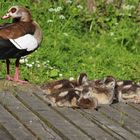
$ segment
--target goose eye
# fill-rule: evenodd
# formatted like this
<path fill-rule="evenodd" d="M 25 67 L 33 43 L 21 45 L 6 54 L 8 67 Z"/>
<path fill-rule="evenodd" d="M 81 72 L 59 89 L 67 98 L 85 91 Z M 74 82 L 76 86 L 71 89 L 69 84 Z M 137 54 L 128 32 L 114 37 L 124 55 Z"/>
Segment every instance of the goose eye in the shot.
<path fill-rule="evenodd" d="M 11 11 L 13 13 L 17 12 L 16 11 L 16 8 L 12 8 Z"/>

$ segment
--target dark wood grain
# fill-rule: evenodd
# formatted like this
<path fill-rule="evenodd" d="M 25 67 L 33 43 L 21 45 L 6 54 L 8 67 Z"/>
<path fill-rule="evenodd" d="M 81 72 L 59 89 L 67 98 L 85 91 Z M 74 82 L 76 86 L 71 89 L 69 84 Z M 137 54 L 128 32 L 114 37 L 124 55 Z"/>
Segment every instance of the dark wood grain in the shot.
<path fill-rule="evenodd" d="M 119 103 L 110 105 L 103 105 L 99 107 L 98 111 L 91 109 L 75 109 L 64 107 L 63 108 L 57 107 L 53 107 L 49 106 L 48 102 L 45 98 L 43 91 L 38 87 L 34 85 L 26 84 L 28 85 L 22 85 L 10 82 L 11 81 L 0 81 L 0 140 L 63 140 L 109 140 L 140 140 L 140 104 L 135 104 L 131 103 L 127 104 Z"/>
<path fill-rule="evenodd" d="M 51 125 L 52 129 L 58 133 L 58 135 L 62 136 L 65 139 L 76 139 L 74 140 L 78 139 L 85 140 L 91 139 L 79 129 L 78 129 L 68 121 L 65 119 L 59 114 L 52 109 L 46 104 L 39 99 L 34 95 L 30 93 L 19 93 L 17 96 L 20 101 L 26 106 L 32 110 L 35 114 L 43 120 L 43 121 L 48 123 L 48 125 Z"/>
<path fill-rule="evenodd" d="M 15 98 L 13 94 L 8 93 L 10 92 L 5 92 L 0 94 L 0 103 L 4 106 L 5 106 L 6 109 L 10 111 L 13 116 L 15 116 L 15 118 L 19 120 L 29 131 L 39 139 L 43 140 L 50 139 L 57 139 L 59 140 L 60 138 L 59 136 L 54 133 L 51 129 L 50 130 L 46 124 L 42 121 L 34 114 L 19 101 Z"/>

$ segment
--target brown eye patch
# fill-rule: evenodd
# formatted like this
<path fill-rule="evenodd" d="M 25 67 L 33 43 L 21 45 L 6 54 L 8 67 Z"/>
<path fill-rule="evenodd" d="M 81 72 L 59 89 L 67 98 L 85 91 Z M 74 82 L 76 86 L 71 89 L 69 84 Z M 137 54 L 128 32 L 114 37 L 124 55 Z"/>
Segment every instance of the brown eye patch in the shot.
<path fill-rule="evenodd" d="M 15 13 L 17 9 L 16 8 L 12 8 L 10 11 L 13 13 Z"/>

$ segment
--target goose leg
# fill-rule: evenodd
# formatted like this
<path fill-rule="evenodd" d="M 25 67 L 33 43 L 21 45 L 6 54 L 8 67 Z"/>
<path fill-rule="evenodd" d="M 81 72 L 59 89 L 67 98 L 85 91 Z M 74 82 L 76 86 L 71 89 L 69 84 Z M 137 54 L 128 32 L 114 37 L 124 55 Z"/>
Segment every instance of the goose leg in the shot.
<path fill-rule="evenodd" d="M 19 79 L 19 58 L 16 59 L 15 67 L 16 66 L 14 79 L 16 81 L 20 80 Z"/>
<path fill-rule="evenodd" d="M 11 80 L 10 73 L 10 66 L 9 68 L 10 64 L 10 60 L 8 59 L 6 59 L 6 63 L 7 73 L 6 79 L 9 80 Z"/>
<path fill-rule="evenodd" d="M 29 83 L 27 81 L 21 80 L 19 78 L 19 62 L 20 58 L 17 58 L 16 61 L 15 67 L 16 66 L 14 78 L 10 77 L 10 70 L 9 66 L 10 62 L 8 58 L 6 61 L 7 71 L 7 73 L 6 79 L 8 80 L 17 82 L 22 83 Z"/>
<path fill-rule="evenodd" d="M 16 62 L 15 66 L 16 64 L 15 74 L 13 80 L 14 81 L 21 83 L 29 83 L 27 81 L 21 80 L 19 78 L 19 62 L 20 58 L 18 58 L 17 57 Z"/>

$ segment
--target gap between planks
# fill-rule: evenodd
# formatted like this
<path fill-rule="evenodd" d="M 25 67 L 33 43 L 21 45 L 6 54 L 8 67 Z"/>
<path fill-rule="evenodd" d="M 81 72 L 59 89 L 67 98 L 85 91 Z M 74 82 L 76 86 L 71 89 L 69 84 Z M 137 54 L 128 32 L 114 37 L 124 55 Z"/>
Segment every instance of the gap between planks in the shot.
<path fill-rule="evenodd" d="M 79 139 L 83 140 L 88 139 L 93 139 L 87 135 L 80 130 L 78 129 L 67 120 L 63 118 L 62 117 L 62 116 L 55 111 L 43 102 L 33 94 L 30 93 L 30 95 L 25 93 L 20 93 L 22 94 L 17 94 L 17 99 L 18 99 L 28 108 L 44 121 L 45 123 L 49 124 L 52 129 L 59 135 L 65 139 L 72 139 L 74 140 Z M 37 105 L 33 105 L 35 101 Z"/>
<path fill-rule="evenodd" d="M 14 95 L 8 92 L 4 92 L 6 93 L 1 94 L 3 93 L 0 94 L 0 102 L 11 115 L 13 115 L 18 121 L 24 125 L 26 129 L 32 133 L 38 140 L 55 139 L 62 139 L 57 135 L 50 129 L 48 127 L 44 122 L 39 119 L 41 118 L 39 118 L 28 109 L 18 100 L 17 99 Z"/>
<path fill-rule="evenodd" d="M 121 138 L 125 139 L 129 139 L 128 136 L 130 137 L 130 140 L 133 139 L 139 139 L 135 136 L 131 134 L 133 133 L 131 133 L 125 129 L 120 126 L 121 125 L 115 122 L 113 122 L 114 124 L 115 125 L 120 129 L 123 131 L 121 133 L 118 129 L 119 134 L 118 132 L 117 134 L 115 130 L 111 130 L 113 129 L 109 126 L 108 128 L 108 126 L 106 127 L 105 125 L 101 125 L 101 122 L 98 122 L 98 124 L 96 119 L 96 122 L 94 117 L 94 122 L 92 119 L 93 123 L 97 124 L 101 129 L 102 129 L 106 132 L 108 132 L 111 136 L 116 138 L 117 139 L 121 139 Z M 34 93 L 36 96 L 42 100 L 47 103 L 44 99 L 43 96 L 43 94 L 38 94 Z M 62 113 L 64 112 L 59 110 L 61 109 L 57 109 L 53 108 L 63 116 L 65 116 L 65 113 Z M 93 113 L 94 114 L 96 111 L 93 112 Z M 100 115 L 101 117 L 102 115 L 101 113 Z M 105 117 L 107 116 L 103 115 Z M 113 131 L 114 135 L 112 133 Z M 108 120 L 110 123 L 109 119 Z M 124 133 L 125 131 L 125 135 Z M 69 110 L 70 112 L 70 109 Z"/>

